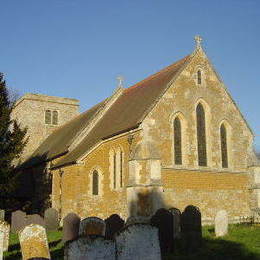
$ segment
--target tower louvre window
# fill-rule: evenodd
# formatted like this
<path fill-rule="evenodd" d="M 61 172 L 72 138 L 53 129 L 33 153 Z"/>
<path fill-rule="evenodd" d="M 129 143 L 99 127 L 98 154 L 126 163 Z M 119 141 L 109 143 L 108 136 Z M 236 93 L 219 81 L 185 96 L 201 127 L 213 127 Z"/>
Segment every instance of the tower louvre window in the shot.
<path fill-rule="evenodd" d="M 207 166 L 207 153 L 206 134 L 206 129 L 205 116 L 205 112 L 203 107 L 202 104 L 199 103 L 197 106 L 196 110 L 197 124 L 197 142 L 198 160 L 198 165 L 201 166 Z"/>
<path fill-rule="evenodd" d="M 174 163 L 177 165 L 181 165 L 182 163 L 182 137 L 181 126 L 181 122 L 179 118 L 177 116 L 174 121 Z"/>
<path fill-rule="evenodd" d="M 52 111 L 52 124 L 54 125 L 58 125 L 58 112 L 56 111 Z"/>
<path fill-rule="evenodd" d="M 51 110 L 46 110 L 45 113 L 45 124 L 51 124 Z"/>

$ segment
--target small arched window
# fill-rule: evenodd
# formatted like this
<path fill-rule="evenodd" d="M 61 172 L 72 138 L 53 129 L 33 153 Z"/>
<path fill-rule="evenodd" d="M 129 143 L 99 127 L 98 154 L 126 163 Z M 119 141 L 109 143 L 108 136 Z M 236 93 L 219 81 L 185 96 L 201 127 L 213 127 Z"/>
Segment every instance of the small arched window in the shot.
<path fill-rule="evenodd" d="M 174 120 L 174 161 L 176 165 L 181 165 L 182 163 L 182 135 L 181 126 L 181 122 L 178 116 Z"/>
<path fill-rule="evenodd" d="M 58 123 L 58 112 L 57 111 L 53 111 L 52 114 L 52 123 L 53 125 L 57 125 Z"/>
<path fill-rule="evenodd" d="M 200 102 L 197 106 L 196 111 L 197 129 L 197 142 L 198 160 L 198 165 L 201 166 L 207 166 L 207 154 L 206 135 L 206 130 L 205 113 L 204 109 L 201 103 Z"/>
<path fill-rule="evenodd" d="M 200 85 L 202 84 L 202 73 L 200 69 L 197 71 L 197 84 Z"/>
<path fill-rule="evenodd" d="M 45 124 L 51 124 L 51 110 L 46 110 L 45 113 Z"/>
<path fill-rule="evenodd" d="M 92 176 L 92 194 L 94 195 L 98 195 L 99 193 L 99 176 L 97 171 L 95 170 L 94 169 Z"/>
<path fill-rule="evenodd" d="M 228 157 L 227 140 L 227 133 L 226 128 L 223 123 L 220 128 L 220 134 L 221 150 L 222 166 L 222 168 L 228 168 Z"/>

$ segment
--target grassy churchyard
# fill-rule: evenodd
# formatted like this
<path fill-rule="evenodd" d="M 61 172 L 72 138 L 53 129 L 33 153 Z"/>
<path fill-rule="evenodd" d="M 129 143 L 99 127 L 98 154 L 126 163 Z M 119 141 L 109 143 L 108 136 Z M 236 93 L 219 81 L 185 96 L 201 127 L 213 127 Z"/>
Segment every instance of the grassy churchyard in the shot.
<path fill-rule="evenodd" d="M 214 234 L 214 230 L 213 226 L 207 226 L 203 227 L 203 244 L 201 249 L 196 254 L 190 255 L 186 255 L 184 251 L 179 244 L 174 255 L 170 255 L 164 258 L 166 260 L 170 259 L 185 260 L 197 259 L 224 260 L 238 260 L 242 259 L 253 260 L 260 260 L 260 225 L 229 225 L 229 234 L 221 238 L 216 238 Z M 61 241 L 62 231 L 58 231 L 56 232 L 48 232 L 48 238 L 51 255 L 51 259 L 63 259 L 63 244 Z M 10 234 L 10 238 L 9 251 L 4 253 L 4 259 L 8 260 L 15 259 L 21 259 L 20 247 L 17 235 L 13 234 Z"/>

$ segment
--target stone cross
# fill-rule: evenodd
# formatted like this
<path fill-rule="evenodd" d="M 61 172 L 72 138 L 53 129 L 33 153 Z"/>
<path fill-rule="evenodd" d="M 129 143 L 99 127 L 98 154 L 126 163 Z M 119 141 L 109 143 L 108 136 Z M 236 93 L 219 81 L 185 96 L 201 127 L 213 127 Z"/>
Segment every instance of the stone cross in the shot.
<path fill-rule="evenodd" d="M 44 227 L 37 225 L 32 224 L 28 226 L 27 226 L 22 230 L 19 233 L 19 240 L 20 242 L 23 259 L 23 260 L 27 260 L 35 258 L 39 258 L 50 259 L 49 247 L 48 244 L 46 232 Z"/>
<path fill-rule="evenodd" d="M 124 77 L 120 75 L 116 78 L 118 81 L 118 88 L 123 87 L 123 85 Z"/>
<path fill-rule="evenodd" d="M 9 241 L 10 226 L 7 222 L 3 221 L 0 221 L 0 233 L 1 231 L 4 235 L 3 246 L 3 251 L 8 251 Z"/>
<path fill-rule="evenodd" d="M 215 219 L 215 233 L 216 237 L 223 236 L 227 234 L 228 232 L 228 216 L 226 211 L 225 210 L 221 210 L 217 212 Z"/>
<path fill-rule="evenodd" d="M 196 43 L 196 48 L 198 48 L 196 49 L 201 48 L 202 37 L 198 35 L 197 34 L 194 38 Z"/>

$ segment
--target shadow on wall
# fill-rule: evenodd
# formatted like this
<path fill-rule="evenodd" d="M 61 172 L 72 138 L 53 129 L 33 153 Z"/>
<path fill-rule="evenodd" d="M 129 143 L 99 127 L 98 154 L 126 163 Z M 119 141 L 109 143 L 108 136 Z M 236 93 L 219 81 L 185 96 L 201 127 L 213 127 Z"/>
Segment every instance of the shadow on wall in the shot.
<path fill-rule="evenodd" d="M 36 156 L 30 158 L 20 165 L 16 167 L 15 171 L 17 172 L 18 180 L 18 186 L 14 195 L 19 199 L 20 203 L 19 208 L 13 209 L 15 210 L 19 209 L 24 211 L 28 214 L 43 214 L 44 210 L 50 206 L 51 182 L 51 176 L 48 172 L 47 167 L 47 154 L 42 156 Z"/>

